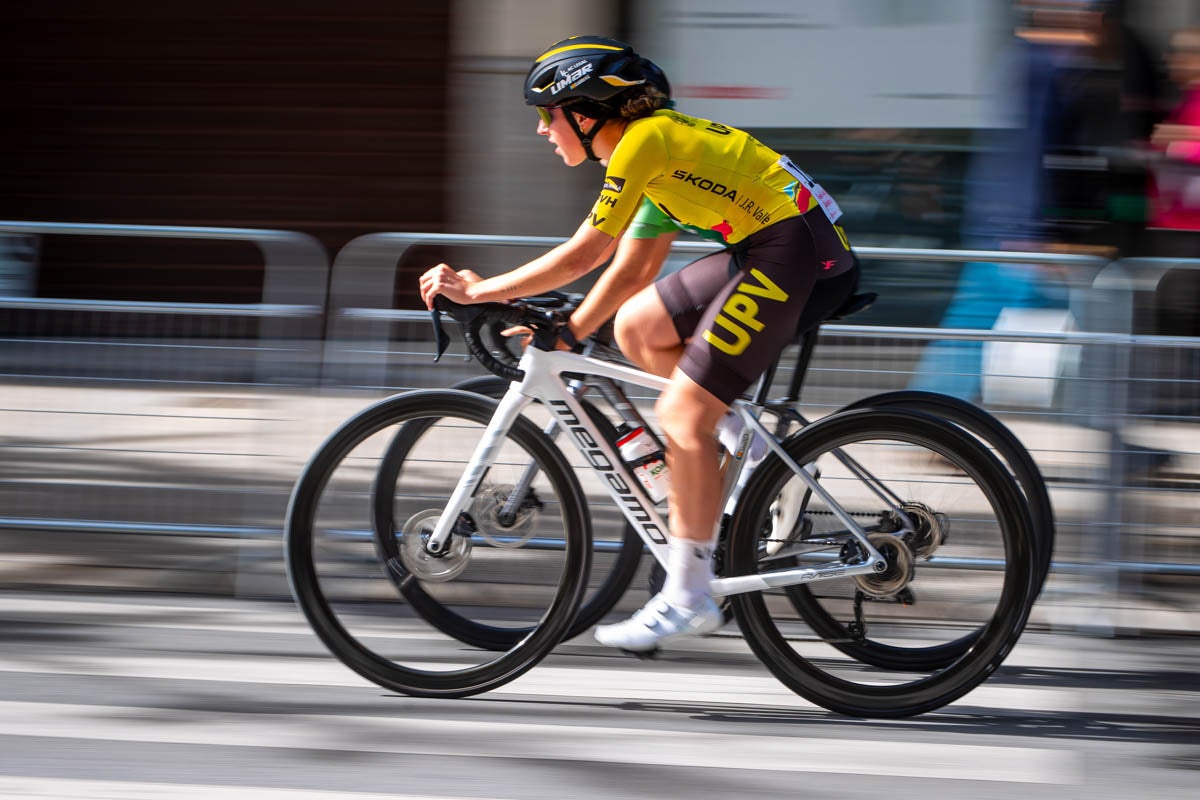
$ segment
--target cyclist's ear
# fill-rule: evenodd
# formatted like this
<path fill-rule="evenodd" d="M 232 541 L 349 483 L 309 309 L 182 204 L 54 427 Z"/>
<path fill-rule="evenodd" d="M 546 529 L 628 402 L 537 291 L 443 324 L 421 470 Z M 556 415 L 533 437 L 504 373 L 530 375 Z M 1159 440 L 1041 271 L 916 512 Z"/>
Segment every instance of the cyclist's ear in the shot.
<path fill-rule="evenodd" d="M 597 123 L 597 120 L 577 112 L 572 112 L 568 111 L 567 113 L 572 113 L 576 122 L 583 133 L 587 134 L 591 133 Z"/>

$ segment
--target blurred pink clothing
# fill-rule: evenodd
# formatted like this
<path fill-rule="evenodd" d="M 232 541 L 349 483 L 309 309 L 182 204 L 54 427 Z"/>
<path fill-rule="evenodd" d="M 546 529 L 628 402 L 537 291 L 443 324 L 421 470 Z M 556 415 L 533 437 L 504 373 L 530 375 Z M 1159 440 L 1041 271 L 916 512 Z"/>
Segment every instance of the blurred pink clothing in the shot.
<path fill-rule="evenodd" d="M 1200 138 L 1171 144 L 1169 158 L 1156 169 L 1152 196 L 1154 200 L 1151 224 L 1156 227 L 1200 231 Z M 1166 124 L 1187 125 L 1200 129 L 1200 86 L 1192 86 L 1186 92 L 1182 101 L 1165 121 Z"/>

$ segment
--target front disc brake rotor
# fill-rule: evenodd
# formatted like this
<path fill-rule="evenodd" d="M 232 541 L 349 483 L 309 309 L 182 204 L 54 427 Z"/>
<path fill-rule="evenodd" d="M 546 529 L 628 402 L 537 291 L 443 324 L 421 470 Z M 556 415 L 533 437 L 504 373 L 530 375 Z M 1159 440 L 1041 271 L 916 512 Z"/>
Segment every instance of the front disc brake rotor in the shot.
<path fill-rule="evenodd" d="M 405 568 L 419 580 L 431 582 L 446 582 L 458 577 L 469 564 L 472 545 L 470 536 L 453 534 L 449 537 L 445 553 L 431 554 L 424 545 L 432 533 L 442 511 L 431 509 L 419 512 L 408 519 L 400 532 L 400 558 Z"/>

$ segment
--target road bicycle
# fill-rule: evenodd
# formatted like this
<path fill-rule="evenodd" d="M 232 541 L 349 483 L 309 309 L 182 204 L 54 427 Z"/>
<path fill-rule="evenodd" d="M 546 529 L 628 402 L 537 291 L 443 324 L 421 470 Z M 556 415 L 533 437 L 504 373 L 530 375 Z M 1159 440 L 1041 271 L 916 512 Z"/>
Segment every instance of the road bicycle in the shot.
<path fill-rule="evenodd" d="M 334 654 L 365 678 L 396 691 L 417 696 L 465 696 L 498 687 L 531 669 L 570 631 L 586 591 L 594 544 L 589 500 L 602 490 L 660 564 L 665 561 L 666 521 L 617 454 L 611 423 L 581 395 L 580 386 L 629 385 L 660 391 L 666 381 L 619 363 L 552 349 L 565 312 L 529 302 L 451 308 L 468 326 L 483 317 L 529 327 L 534 334 L 502 399 L 454 390 L 413 391 L 379 402 L 347 421 L 317 451 L 297 482 L 287 513 L 287 556 L 293 592 L 314 629 Z M 731 511 L 718 544 L 714 594 L 725 597 L 752 651 L 785 685 L 816 704 L 850 715 L 896 717 L 931 711 L 966 694 L 1000 665 L 1024 628 L 1036 584 L 1034 524 L 1020 486 L 986 445 L 957 425 L 920 411 L 887 406 L 843 410 L 777 439 L 758 417 L 766 408 L 739 400 L 734 407 L 748 429 L 764 439 L 771 452 L 747 475 L 744 451 L 730 455 L 725 489 Z M 379 525 L 380 468 L 399 435 L 418 429 L 427 445 L 419 466 L 406 457 L 388 492 L 399 524 Z M 378 566 L 371 588 L 341 567 L 351 547 Z M 466 650 L 453 632 L 463 619 L 496 637 Z M 800 509 L 780 523 L 779 502 L 791 485 L 802 486 Z M 398 633 L 398 621 L 430 621 L 435 629 L 417 640 Z M 553 428 L 573 447 L 573 463 L 546 433 Z M 586 495 L 575 472 L 595 479 Z M 879 670 L 863 653 L 893 661 Z M 823 619 L 834 635 L 819 631 L 811 619 Z M 476 340 L 477 357 L 490 355 Z"/>
<path fill-rule="evenodd" d="M 986 411 L 955 397 L 926 392 L 895 391 L 860 399 L 846 408 L 891 406 L 929 413 L 959 425 L 987 444 L 1009 469 L 1026 496 L 1034 528 L 1036 573 L 1032 603 L 1048 575 L 1054 536 L 1053 512 L 1045 482 L 1031 455 L 1009 429 Z M 884 647 L 867 637 L 860 606 L 865 592 L 856 589 L 854 620 L 839 621 L 803 586 L 795 590 L 793 600 L 813 628 L 841 651 L 873 666 L 892 669 L 944 667 L 972 643 L 971 636 L 926 649 Z M 628 523 L 614 540 L 606 540 L 593 547 L 593 570 L 601 579 L 587 595 L 565 638 L 570 639 L 589 630 L 609 613 L 631 585 L 641 560 L 642 542 Z M 470 351 L 493 375 L 472 377 L 450 387 L 500 399 L 520 376 L 510 339 L 503 336 L 504 315 L 480 313 L 470 318 L 462 330 Z M 427 420 L 402 425 L 383 458 L 373 492 L 373 532 L 385 557 L 397 556 L 393 489 L 410 453 L 420 454 L 428 445 L 421 444 L 433 421 Z M 796 406 L 817 339 L 816 329 L 802 334 L 788 390 L 781 398 L 768 398 L 778 364 L 762 376 L 750 402 L 760 419 L 770 419 L 775 438 L 809 423 Z M 426 618 L 446 633 L 473 646 L 504 650 L 527 631 L 482 625 L 442 609 L 431 609 Z M 577 397 L 598 389 L 625 431 L 639 427 L 644 421 L 619 387 L 611 381 L 576 381 L 570 387 Z M 503 501 L 495 503 L 487 520 L 490 529 L 511 533 L 518 519 L 510 512 L 506 520 L 497 516 L 508 502 L 515 509 L 524 480 L 506 489 Z M 607 329 L 583 343 L 585 355 L 622 362 L 621 354 L 611 346 Z M 776 550 L 812 525 L 813 517 L 792 513 L 787 531 L 773 533 L 781 538 L 768 539 L 766 547 Z M 864 309 L 874 301 L 874 293 L 853 296 L 829 318 L 839 320 Z M 610 442 L 617 440 L 618 429 L 585 398 L 582 405 Z M 539 305 L 567 310 L 582 297 L 553 292 L 538 299 Z M 666 572 L 655 562 L 649 583 L 652 595 L 660 589 Z M 801 503 L 807 488 L 798 480 L 783 491 L 784 499 L 794 494 Z M 927 517 L 920 523 L 930 529 L 945 525 L 945 521 Z M 553 438 L 561 431 L 553 421 L 544 431 Z M 424 608 L 431 608 L 419 595 L 413 600 Z M 909 513 L 921 515 L 926 512 L 915 508 Z"/>

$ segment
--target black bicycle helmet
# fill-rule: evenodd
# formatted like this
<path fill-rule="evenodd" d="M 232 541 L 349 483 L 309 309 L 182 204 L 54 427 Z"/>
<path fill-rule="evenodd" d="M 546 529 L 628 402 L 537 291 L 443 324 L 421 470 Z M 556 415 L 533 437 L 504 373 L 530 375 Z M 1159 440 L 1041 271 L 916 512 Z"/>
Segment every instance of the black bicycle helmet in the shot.
<path fill-rule="evenodd" d="M 525 80 L 524 91 L 526 104 L 537 106 L 563 106 L 596 120 L 596 124 L 588 134 L 582 133 L 572 116 L 567 115 L 567 120 L 579 138 L 589 158 L 597 161 L 591 149 L 592 140 L 605 122 L 619 116 L 622 104 L 641 87 L 651 84 L 669 99 L 670 86 L 663 71 L 652 62 L 639 56 L 629 44 L 610 38 L 598 36 L 573 36 L 555 43 L 536 58 Z"/>

